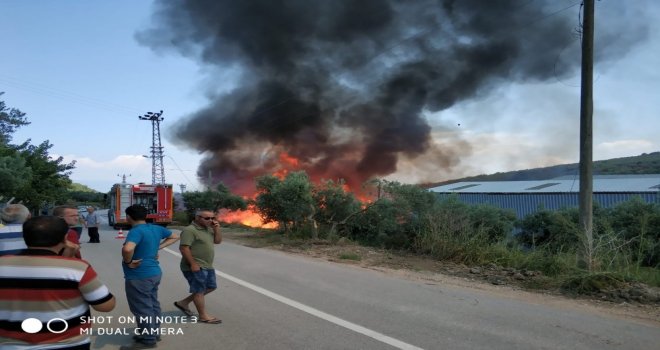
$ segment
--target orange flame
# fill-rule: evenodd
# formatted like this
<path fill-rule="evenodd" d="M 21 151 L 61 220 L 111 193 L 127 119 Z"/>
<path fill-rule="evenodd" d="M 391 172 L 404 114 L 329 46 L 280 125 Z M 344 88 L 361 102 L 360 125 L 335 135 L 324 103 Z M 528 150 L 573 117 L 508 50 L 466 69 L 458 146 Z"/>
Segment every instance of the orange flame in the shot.
<path fill-rule="evenodd" d="M 228 223 L 238 223 L 246 226 L 258 228 L 277 228 L 277 223 L 270 223 L 264 224 L 262 219 L 260 215 L 254 211 L 252 207 L 248 207 L 248 209 L 244 211 L 231 211 L 224 209 L 220 210 L 218 214 L 218 220 Z"/>
<path fill-rule="evenodd" d="M 280 164 L 281 168 L 274 172 L 273 175 L 281 179 L 283 179 L 287 176 L 290 171 L 299 169 L 300 161 L 296 158 L 291 156 L 285 152 L 281 152 L 279 155 Z"/>
<path fill-rule="evenodd" d="M 218 220 L 229 223 L 238 223 L 249 227 L 273 229 L 278 227 L 278 224 L 273 222 L 264 224 L 262 218 L 257 212 L 252 204 L 247 210 L 241 211 L 230 211 L 223 208 L 218 214 Z M 285 152 L 280 152 L 279 157 L 279 168 L 273 172 L 273 176 L 275 176 L 282 180 L 292 171 L 300 170 L 300 160 L 294 157 Z M 375 199 L 375 195 L 362 191 L 353 191 L 348 184 L 344 183 L 341 188 L 347 193 L 353 193 L 355 197 L 361 204 L 363 208 L 372 203 Z M 252 199 L 256 198 L 257 193 L 252 195 Z"/>
<path fill-rule="evenodd" d="M 299 160 L 296 158 L 289 155 L 285 152 L 281 152 L 279 156 L 281 162 L 293 168 L 298 168 L 299 166 Z"/>
<path fill-rule="evenodd" d="M 282 180 L 283 179 L 287 176 L 288 172 L 289 172 L 288 169 L 279 169 L 273 173 L 273 175 Z"/>

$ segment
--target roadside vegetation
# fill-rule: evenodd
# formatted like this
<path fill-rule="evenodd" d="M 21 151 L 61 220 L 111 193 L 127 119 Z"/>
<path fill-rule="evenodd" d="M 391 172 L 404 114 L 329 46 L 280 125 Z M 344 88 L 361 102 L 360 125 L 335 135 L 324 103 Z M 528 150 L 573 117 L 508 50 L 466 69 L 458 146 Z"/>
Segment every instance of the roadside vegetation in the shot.
<path fill-rule="evenodd" d="M 596 207 L 594 214 L 594 230 L 596 257 L 595 269 L 590 272 L 580 264 L 579 254 L 583 248 L 576 208 L 569 208 L 557 211 L 542 210 L 521 220 L 517 220 L 513 212 L 486 205 L 471 206 L 452 198 L 441 200 L 421 187 L 382 180 L 367 182 L 360 192 L 376 194 L 371 200 L 360 202 L 342 181 L 326 181 L 314 185 L 304 172 L 294 172 L 281 179 L 270 175 L 256 179 L 258 193 L 254 201 L 248 201 L 247 206 L 260 214 L 264 223 L 275 222 L 279 224 L 279 229 L 258 233 L 271 244 L 297 246 L 308 244 L 330 245 L 351 242 L 360 246 L 382 248 L 390 251 L 430 258 L 440 261 L 474 267 L 473 271 L 495 266 L 517 275 L 521 273 L 540 276 L 523 284 L 527 288 L 560 289 L 567 293 L 580 294 L 593 294 L 635 283 L 641 283 L 660 288 L 660 206 L 635 199 L 607 209 Z M 353 252 L 340 252 L 337 259 L 359 261 L 362 257 Z M 209 207 L 219 208 L 225 202 L 221 194 Z"/>
<path fill-rule="evenodd" d="M 69 176 L 75 167 L 75 162 L 65 163 L 62 157 L 52 157 L 49 152 L 53 145 L 47 140 L 35 145 L 29 140 L 16 144 L 12 142 L 14 134 L 20 128 L 30 124 L 25 114 L 18 109 L 8 107 L 4 101 L 0 101 L 0 202 L 5 203 L 13 198 L 14 203 L 22 202 L 35 214 L 46 211 L 55 203 L 66 203 L 77 204 L 81 202 L 92 202 L 100 197 L 83 195 L 79 188 L 74 188 Z M 0 92 L 0 96 L 4 93 Z"/>
<path fill-rule="evenodd" d="M 0 100 L 0 206 L 13 198 L 14 203 L 22 203 L 27 206 L 34 215 L 49 212 L 55 204 L 88 205 L 100 207 L 104 205 L 104 195 L 84 185 L 73 183 L 69 177 L 75 166 L 75 162 L 65 163 L 62 157 L 54 157 L 50 155 L 50 149 L 54 146 L 47 139 L 35 146 L 30 139 L 18 144 L 12 142 L 14 134 L 20 128 L 31 124 L 28 120 L 26 114 L 15 108 L 8 107 L 5 102 Z"/>
<path fill-rule="evenodd" d="M 349 190 L 344 182 L 329 180 L 314 185 L 304 172 L 293 172 L 282 178 L 266 175 L 256 179 L 257 196 L 253 199 L 246 200 L 231 193 L 225 185 L 219 183 L 213 191 L 185 192 L 183 197 L 188 211 L 177 213 L 174 219 L 182 224 L 190 222 L 194 208 L 249 210 L 259 214 L 265 223 L 277 223 L 279 228 L 268 232 L 265 239 L 275 244 L 302 246 L 309 243 L 332 245 L 356 244 L 468 266 L 476 273 L 485 269 L 502 268 L 514 275 L 543 275 L 527 283 L 529 288 L 562 288 L 569 293 L 592 294 L 636 282 L 660 288 L 660 206 L 635 199 L 613 208 L 594 208 L 595 269 L 590 272 L 580 265 L 578 257 L 583 246 L 579 230 L 577 210 L 540 211 L 517 222 L 513 213 L 489 206 L 469 206 L 453 198 L 442 200 L 420 187 L 381 180 L 372 180 L 359 189 Z M 36 146 L 29 140 L 19 144 L 12 143 L 12 137 L 17 129 L 30 124 L 24 113 L 0 101 L 0 203 L 14 198 L 14 202 L 22 202 L 36 215 L 56 204 L 103 205 L 103 194 L 72 182 L 69 176 L 76 162 L 65 163 L 61 157 L 54 158 L 48 152 L 53 146 L 47 139 Z M 657 168 L 659 152 L 637 157 L 623 158 L 604 165 L 603 171 L 619 171 L 624 174 L 626 165 L 634 164 L 633 173 Z M 352 250 L 337 253 L 338 260 L 360 261 L 365 258 Z M 353 193 L 359 193 L 370 199 L 358 200 Z"/>

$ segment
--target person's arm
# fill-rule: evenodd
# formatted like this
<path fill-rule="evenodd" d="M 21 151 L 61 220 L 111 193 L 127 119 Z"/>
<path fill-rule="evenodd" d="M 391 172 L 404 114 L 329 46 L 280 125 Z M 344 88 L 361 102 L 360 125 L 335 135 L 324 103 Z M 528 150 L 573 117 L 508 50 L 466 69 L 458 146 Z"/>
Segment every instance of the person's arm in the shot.
<path fill-rule="evenodd" d="M 80 245 L 74 243 L 67 239 L 65 241 L 65 246 L 62 250 L 60 254 L 61 256 L 68 257 L 75 257 L 78 252 L 80 248 Z"/>
<path fill-rule="evenodd" d="M 161 242 L 159 246 L 159 250 L 171 245 L 179 240 L 179 236 L 177 234 L 173 233 L 168 237 L 166 238 Z"/>
<path fill-rule="evenodd" d="M 140 259 L 134 260 L 133 258 L 134 252 L 136 245 L 136 243 L 128 241 L 123 245 L 122 250 L 122 262 L 127 265 L 128 265 L 129 268 L 135 268 L 140 265 L 140 264 L 142 260 Z"/>
<path fill-rule="evenodd" d="M 222 241 L 222 236 L 220 230 L 220 225 L 218 221 L 214 220 L 212 226 L 211 225 L 214 235 L 214 244 L 220 244 Z"/>
<path fill-rule="evenodd" d="M 100 281 L 96 272 L 91 265 L 88 265 L 82 277 L 79 282 L 78 288 L 82 297 L 83 297 L 90 307 L 99 312 L 107 312 L 111 311 L 115 308 L 116 302 L 115 298 L 109 290 L 107 286 Z M 90 300 L 89 298 L 95 298 Z"/>
<path fill-rule="evenodd" d="M 90 305 L 95 311 L 104 312 L 108 312 L 112 311 L 115 307 L 116 303 L 115 296 L 110 296 L 112 297 L 108 300 L 100 304 L 95 304 Z"/>
<path fill-rule="evenodd" d="M 191 268 L 191 270 L 195 272 L 200 271 L 200 267 L 199 265 L 194 258 L 191 251 L 190 246 L 186 245 L 180 245 L 179 249 L 183 257 L 188 264 Z"/>
<path fill-rule="evenodd" d="M 65 244 L 64 248 L 60 252 L 60 256 L 71 257 L 75 257 L 79 258 L 81 257 L 79 253 L 80 247 L 76 232 L 71 229 L 67 233 L 65 237 Z"/>

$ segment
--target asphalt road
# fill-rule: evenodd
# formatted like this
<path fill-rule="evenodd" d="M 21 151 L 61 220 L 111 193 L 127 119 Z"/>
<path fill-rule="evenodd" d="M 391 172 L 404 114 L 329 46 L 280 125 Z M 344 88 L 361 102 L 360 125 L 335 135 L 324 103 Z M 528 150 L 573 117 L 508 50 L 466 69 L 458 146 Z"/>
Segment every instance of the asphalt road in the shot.
<path fill-rule="evenodd" d="M 158 345 L 161 349 L 420 349 L 656 349 L 660 341 L 660 328 L 652 325 L 561 307 L 536 304 L 462 287 L 429 284 L 390 276 L 380 272 L 346 265 L 326 262 L 265 249 L 256 249 L 225 242 L 216 248 L 219 289 L 205 298 L 208 310 L 224 322 L 218 325 L 193 323 L 171 304 L 187 294 L 187 285 L 179 270 L 178 244 L 162 252 L 160 260 L 164 273 L 159 296 L 166 321 L 162 326 L 168 333 Z M 106 226 L 101 231 L 101 244 L 82 244 L 82 253 L 117 297 L 117 308 L 109 314 L 92 313 L 103 317 L 94 329 L 92 349 L 117 349 L 119 345 L 130 344 L 134 324 L 125 322 L 130 315 L 124 294 L 120 255 L 121 239 L 115 239 L 117 232 Z"/>

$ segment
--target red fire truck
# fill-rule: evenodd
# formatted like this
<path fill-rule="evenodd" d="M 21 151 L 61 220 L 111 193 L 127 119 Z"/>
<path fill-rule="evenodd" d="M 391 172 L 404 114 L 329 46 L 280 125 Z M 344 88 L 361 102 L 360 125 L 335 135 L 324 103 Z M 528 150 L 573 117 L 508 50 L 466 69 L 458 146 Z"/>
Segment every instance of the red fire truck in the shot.
<path fill-rule="evenodd" d="M 152 223 L 166 226 L 172 222 L 173 216 L 173 189 L 171 184 L 162 184 L 150 185 L 143 183 L 134 184 L 124 183 L 119 183 L 114 185 L 108 195 L 109 202 L 108 219 L 109 225 L 116 229 L 121 228 L 130 228 L 130 224 L 127 223 L 125 209 L 129 206 L 136 204 L 142 205 L 146 208 L 148 213 L 146 221 Z"/>

